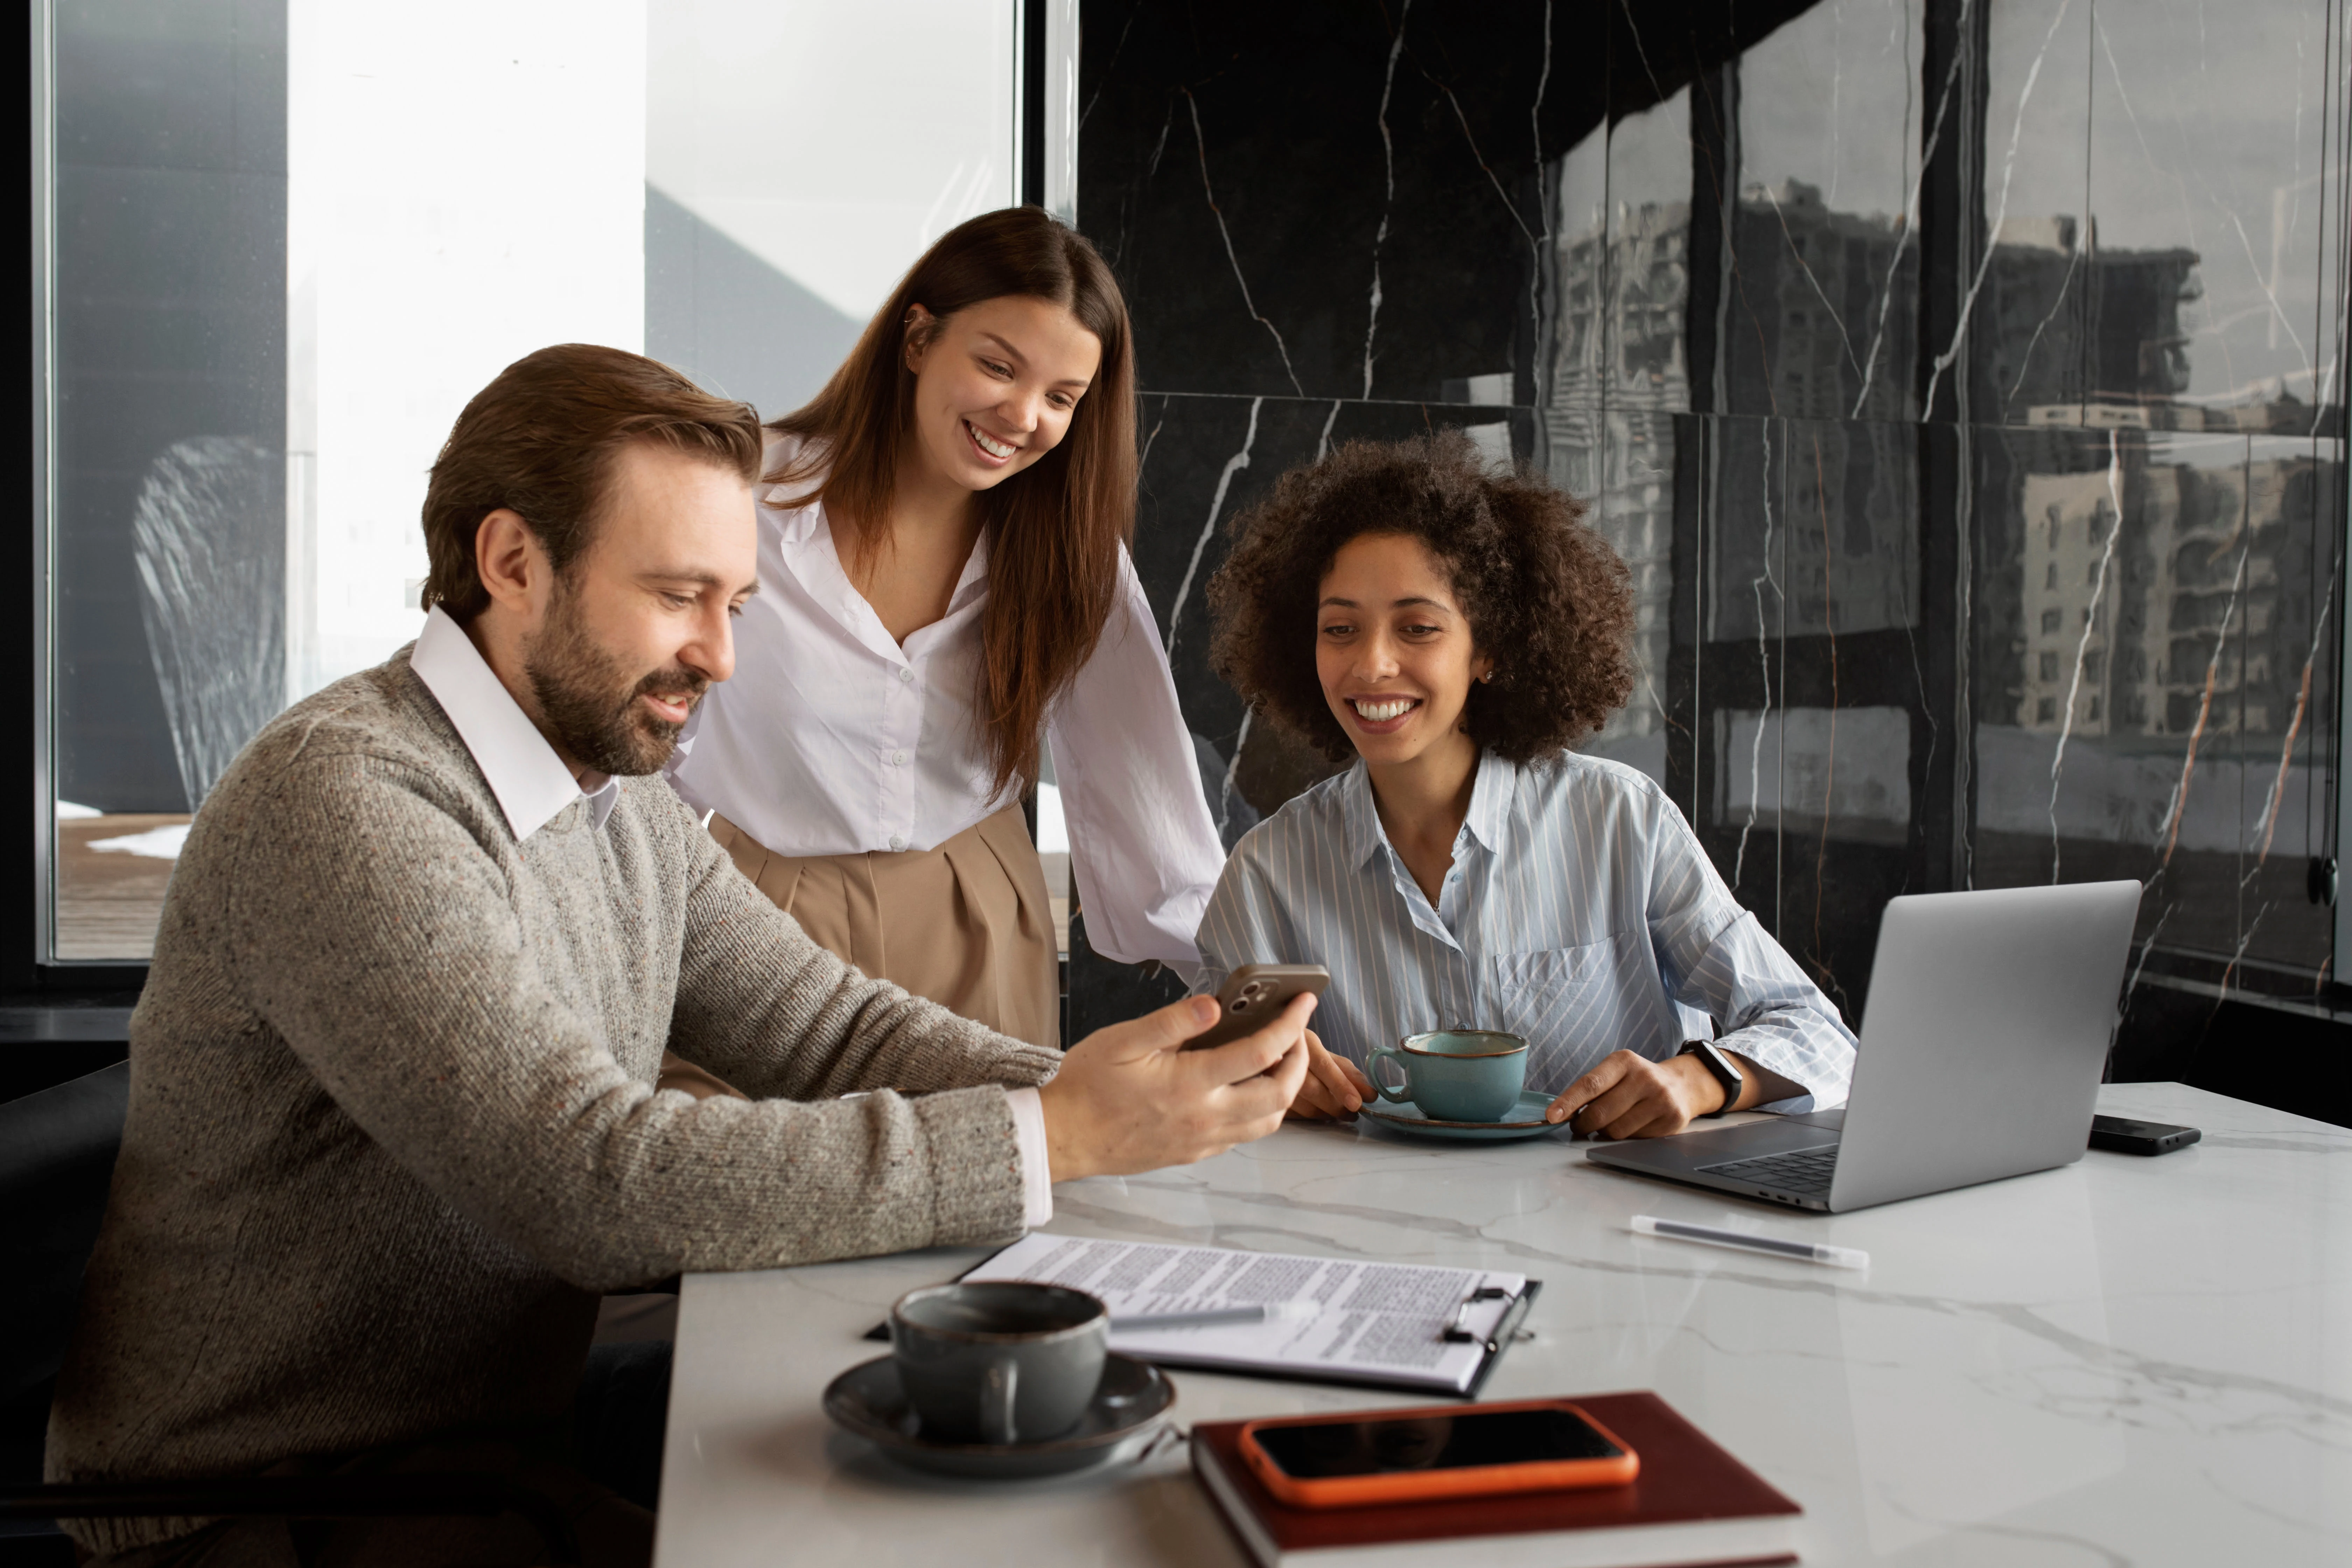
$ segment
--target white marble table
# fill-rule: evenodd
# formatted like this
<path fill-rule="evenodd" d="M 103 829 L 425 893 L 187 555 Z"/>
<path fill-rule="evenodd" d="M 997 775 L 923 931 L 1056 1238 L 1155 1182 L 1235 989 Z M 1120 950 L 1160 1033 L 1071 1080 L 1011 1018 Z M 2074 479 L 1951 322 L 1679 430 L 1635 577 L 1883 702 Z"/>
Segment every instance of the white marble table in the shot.
<path fill-rule="evenodd" d="M 1803 1216 L 1601 1171 L 1568 1142 L 1441 1147 L 1351 1129 L 1289 1126 L 1269 1140 L 1192 1168 L 1061 1186 L 1053 1229 L 1075 1234 L 1525 1271 L 1546 1281 L 1528 1327 L 1486 1385 L 1487 1399 L 1651 1387 L 1801 1504 L 1804 1563 L 2037 1565 L 2352 1563 L 2352 1132 L 2177 1085 L 2110 1086 L 2103 1110 L 2201 1127 L 2202 1144 L 2153 1160 L 2095 1152 L 2066 1169 L 1840 1216 Z M 904 1289 L 952 1278 L 984 1253 L 940 1251 L 684 1283 L 656 1560 L 667 1568 L 782 1563 L 973 1565 L 1244 1563 L 1175 1447 L 1107 1472 L 1009 1485 L 915 1477 L 828 1426 L 817 1405 L 827 1381 L 883 1348 L 859 1338 Z M 1873 1254 L 1865 1275 L 1632 1236 L 1625 1221 L 1636 1212 L 1811 1236 Z M 1177 1372 L 1182 1421 L 1400 1403 L 1372 1392 Z"/>

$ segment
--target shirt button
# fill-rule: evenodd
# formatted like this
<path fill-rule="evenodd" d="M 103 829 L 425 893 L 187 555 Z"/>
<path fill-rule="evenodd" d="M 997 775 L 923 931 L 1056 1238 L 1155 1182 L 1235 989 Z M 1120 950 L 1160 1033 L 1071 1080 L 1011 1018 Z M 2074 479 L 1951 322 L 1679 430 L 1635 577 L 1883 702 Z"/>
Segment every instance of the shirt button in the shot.
<path fill-rule="evenodd" d="M 898 671 L 902 683 L 911 683 L 914 679 L 914 672 L 909 668 L 902 668 Z"/>
<path fill-rule="evenodd" d="M 907 760 L 906 752 L 902 751 L 897 751 L 892 753 L 890 760 L 893 765 L 904 765 Z"/>
<path fill-rule="evenodd" d="M 894 851 L 900 851 L 904 849 L 906 841 L 902 835 L 892 835 L 888 842 L 890 849 Z"/>

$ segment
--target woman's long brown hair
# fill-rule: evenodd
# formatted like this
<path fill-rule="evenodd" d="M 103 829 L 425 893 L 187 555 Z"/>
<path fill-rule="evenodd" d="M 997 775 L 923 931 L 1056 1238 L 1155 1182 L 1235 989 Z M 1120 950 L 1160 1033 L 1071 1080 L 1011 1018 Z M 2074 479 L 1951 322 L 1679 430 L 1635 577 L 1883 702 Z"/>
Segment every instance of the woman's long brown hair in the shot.
<path fill-rule="evenodd" d="M 906 319 L 918 303 L 940 322 L 973 304 L 1006 296 L 1034 297 L 1066 308 L 1101 343 L 1100 364 L 1062 440 L 1027 469 L 977 495 L 991 554 L 975 718 L 985 728 L 997 790 L 1035 778 L 1045 713 L 1093 653 L 1118 593 L 1119 549 L 1131 537 L 1137 479 L 1134 377 L 1127 306 L 1108 267 L 1087 239 L 1034 206 L 983 214 L 947 232 L 918 260 L 865 330 L 853 352 L 814 400 L 768 426 L 803 438 L 798 451 L 764 481 L 798 486 L 857 531 L 843 553 L 864 567 L 887 544 L 897 463 L 911 424 L 915 376 L 905 365 Z"/>

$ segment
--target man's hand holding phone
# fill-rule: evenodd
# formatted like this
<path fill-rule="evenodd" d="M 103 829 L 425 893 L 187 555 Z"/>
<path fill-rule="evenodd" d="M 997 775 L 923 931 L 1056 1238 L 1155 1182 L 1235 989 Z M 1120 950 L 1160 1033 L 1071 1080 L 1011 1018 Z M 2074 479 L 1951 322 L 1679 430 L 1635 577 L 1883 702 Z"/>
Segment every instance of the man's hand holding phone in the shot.
<path fill-rule="evenodd" d="M 1279 1127 L 1307 1071 L 1309 1049 L 1305 1026 L 1318 998 L 1303 992 L 1267 1016 L 1252 1033 L 1212 1049 L 1187 1049 L 1187 1043 L 1216 1025 L 1222 1011 L 1211 997 L 1188 998 L 1138 1019 L 1099 1030 L 1070 1048 L 1057 1075 L 1040 1088 L 1053 1181 L 1059 1182 L 1096 1174 L 1127 1174 L 1197 1162 L 1266 1135 Z"/>

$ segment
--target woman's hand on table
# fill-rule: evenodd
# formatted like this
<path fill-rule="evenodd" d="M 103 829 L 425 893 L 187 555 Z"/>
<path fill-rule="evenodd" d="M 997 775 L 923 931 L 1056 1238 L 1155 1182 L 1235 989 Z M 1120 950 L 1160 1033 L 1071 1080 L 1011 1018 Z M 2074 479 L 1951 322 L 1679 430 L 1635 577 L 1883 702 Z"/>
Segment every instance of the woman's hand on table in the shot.
<path fill-rule="evenodd" d="M 1351 1117 L 1376 1093 L 1373 1087 L 1355 1063 L 1327 1049 L 1311 1029 L 1304 1032 L 1309 1063 L 1297 1095 L 1289 1107 L 1290 1115 L 1305 1120 L 1332 1120 Z"/>
<path fill-rule="evenodd" d="M 1565 1121 L 1579 1133 L 1615 1139 L 1663 1136 L 1683 1131 L 1693 1119 L 1716 1110 L 1723 1103 L 1724 1089 L 1695 1057 L 1677 1057 L 1656 1062 L 1627 1049 L 1611 1054 L 1560 1093 L 1546 1110 L 1546 1120 L 1556 1123 Z"/>
<path fill-rule="evenodd" d="M 1099 1030 L 1070 1047 L 1056 1076 L 1040 1087 L 1052 1180 L 1058 1182 L 1091 1175 L 1135 1173 L 1203 1160 L 1276 1131 L 1307 1074 L 1310 1037 L 1304 1027 L 1317 998 L 1299 995 L 1257 1031 L 1222 1047 L 1186 1053 L 1181 1047 L 1215 1023 L 1220 1011 L 1214 997 L 1190 997 L 1141 1017 Z"/>
<path fill-rule="evenodd" d="M 1696 1056 L 1683 1055 L 1658 1061 L 1622 1049 L 1606 1058 L 1565 1089 L 1547 1108 L 1546 1120 L 1557 1123 L 1565 1120 L 1579 1133 L 1615 1140 L 1664 1136 L 1684 1131 L 1695 1118 L 1803 1094 L 1801 1087 L 1734 1052 L 1726 1052 L 1744 1075 L 1739 1095 L 1726 1105 L 1723 1086 Z"/>

